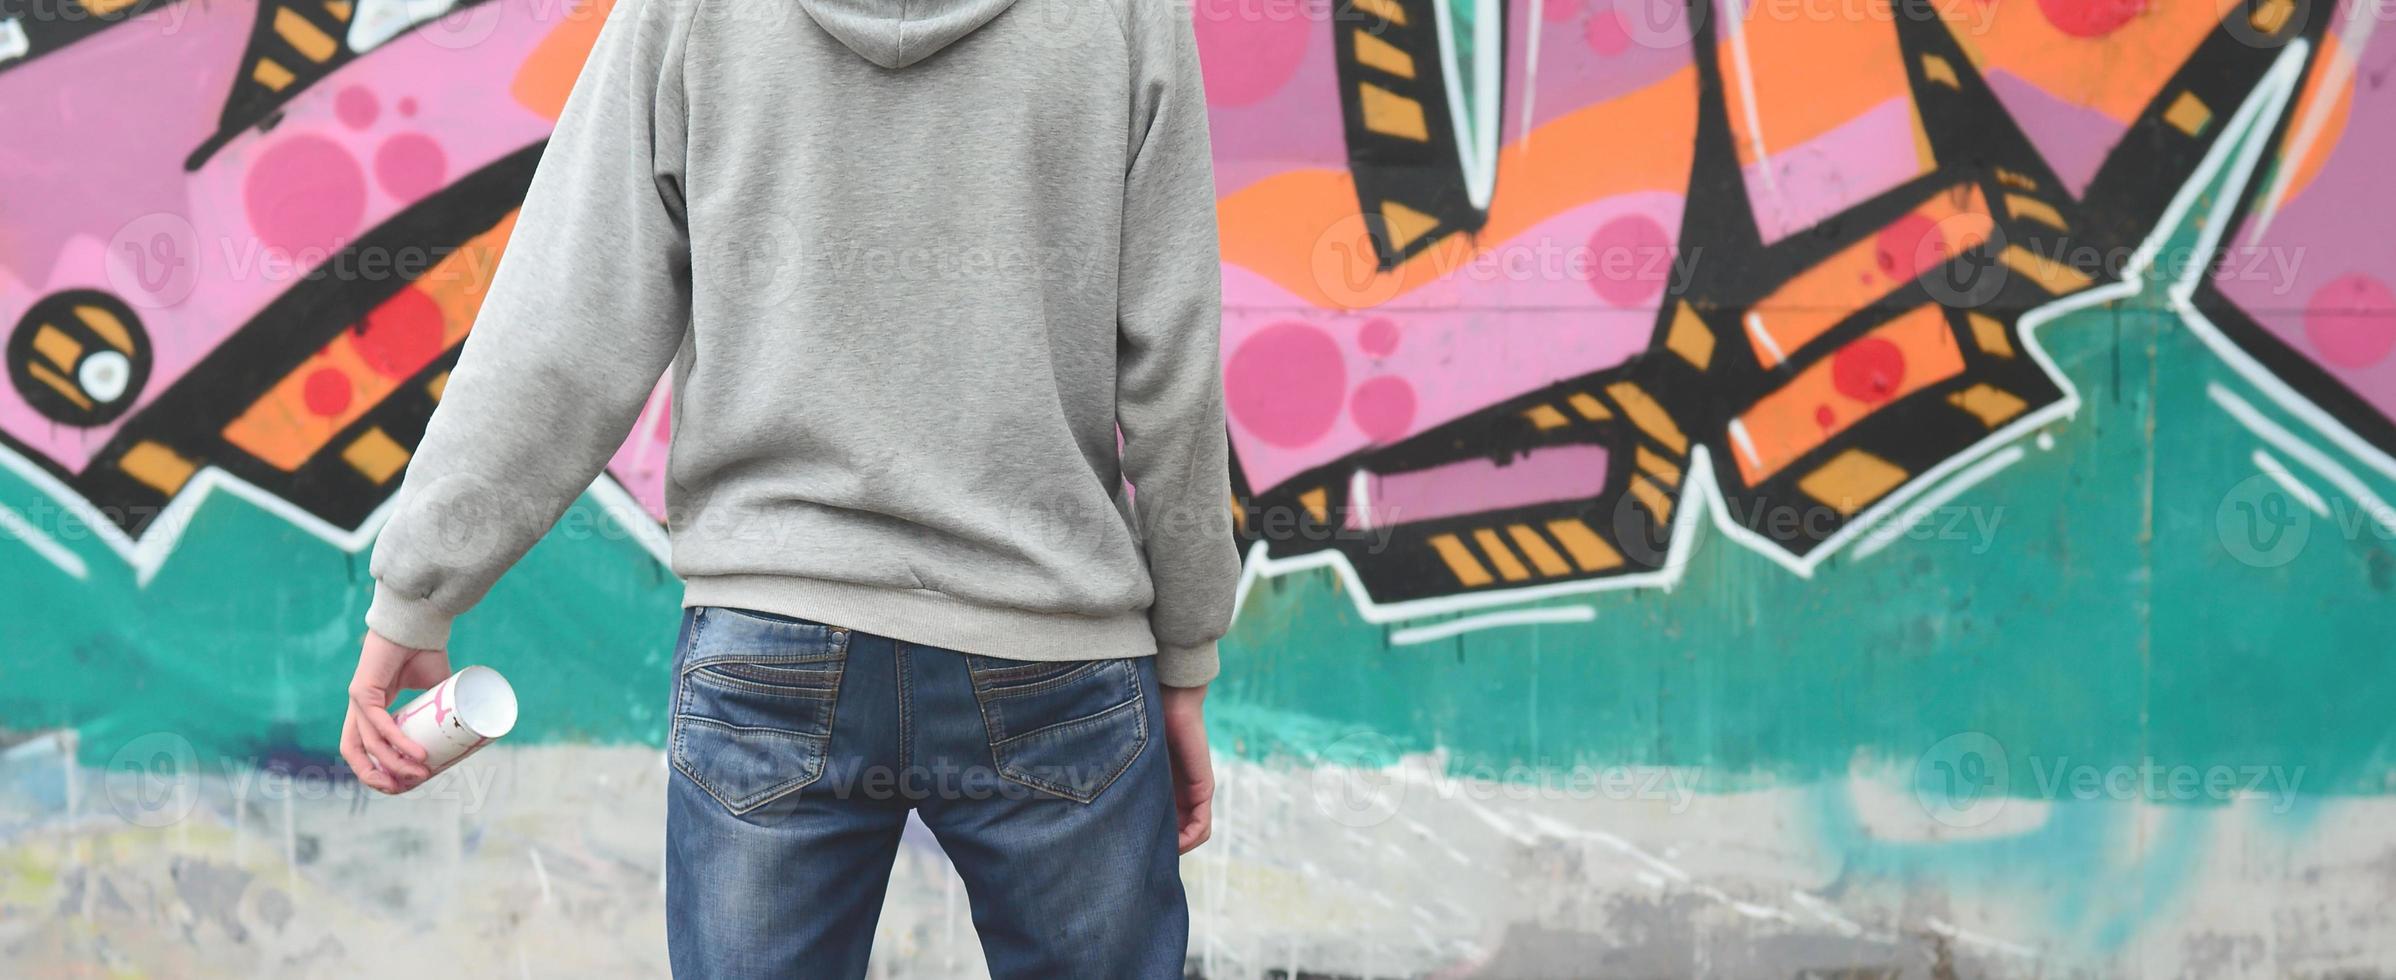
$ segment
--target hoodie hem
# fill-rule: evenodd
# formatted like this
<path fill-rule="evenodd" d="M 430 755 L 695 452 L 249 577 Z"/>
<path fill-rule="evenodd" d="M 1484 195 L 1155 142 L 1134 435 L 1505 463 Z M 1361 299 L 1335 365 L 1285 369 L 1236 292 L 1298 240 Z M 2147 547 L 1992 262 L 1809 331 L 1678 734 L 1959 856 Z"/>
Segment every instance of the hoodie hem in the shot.
<path fill-rule="evenodd" d="M 1026 661 L 1071 661 L 1153 656 L 1158 650 L 1144 610 L 1109 616 L 1089 616 L 980 605 L 932 590 L 889 588 L 773 574 L 735 574 L 686 577 L 683 605 L 740 608 L 813 621 L 918 644 L 974 654 Z"/>

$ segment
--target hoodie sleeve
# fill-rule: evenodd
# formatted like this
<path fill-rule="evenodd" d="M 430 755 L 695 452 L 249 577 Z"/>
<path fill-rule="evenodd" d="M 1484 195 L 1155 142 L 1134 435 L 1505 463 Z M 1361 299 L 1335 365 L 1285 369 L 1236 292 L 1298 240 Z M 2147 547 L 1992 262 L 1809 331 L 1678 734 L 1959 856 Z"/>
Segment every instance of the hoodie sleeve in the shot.
<path fill-rule="evenodd" d="M 405 476 L 369 563 L 377 585 L 365 621 L 373 631 L 409 648 L 445 648 L 453 619 L 472 606 L 594 480 L 620 443 L 685 336 L 690 316 L 689 247 L 681 193 L 684 139 L 680 61 L 682 12 L 693 0 L 619 0 L 603 25 L 544 152 L 491 285 Z"/>
<path fill-rule="evenodd" d="M 1231 494 L 1219 348 L 1221 275 L 1207 117 L 1190 7 L 1179 0 L 1124 0 L 1132 69 L 1131 126 L 1120 239 L 1117 421 L 1125 440 L 1122 458 L 1155 592 L 1148 618 L 1159 650 L 1160 681 L 1169 686 L 1198 686 L 1217 674 L 1217 641 L 1230 626 L 1240 566 L 1230 521 Z"/>

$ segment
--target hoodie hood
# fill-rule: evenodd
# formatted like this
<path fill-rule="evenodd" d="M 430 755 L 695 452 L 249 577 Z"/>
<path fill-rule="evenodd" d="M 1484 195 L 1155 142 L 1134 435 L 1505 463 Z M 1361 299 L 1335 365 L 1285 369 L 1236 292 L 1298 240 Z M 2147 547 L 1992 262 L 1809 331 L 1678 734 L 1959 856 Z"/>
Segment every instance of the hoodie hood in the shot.
<path fill-rule="evenodd" d="M 903 68 L 929 56 L 974 31 L 1012 5 L 1016 0 L 798 0 L 800 6 L 827 32 L 861 56 L 883 68 Z"/>

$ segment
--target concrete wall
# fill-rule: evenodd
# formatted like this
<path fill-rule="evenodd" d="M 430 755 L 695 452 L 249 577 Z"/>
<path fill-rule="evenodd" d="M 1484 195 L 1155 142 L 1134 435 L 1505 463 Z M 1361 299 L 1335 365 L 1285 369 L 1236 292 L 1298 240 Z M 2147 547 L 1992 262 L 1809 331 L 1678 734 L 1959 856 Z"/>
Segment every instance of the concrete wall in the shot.
<path fill-rule="evenodd" d="M 2346 0 L 1815 2 L 1211 0 L 1197 12 L 1217 144 L 1226 298 L 1224 353 L 1247 588 L 1213 704 L 1224 786 L 1218 840 L 1184 863 L 1196 913 L 1191 973 L 1212 977 L 2354 977 L 2396 974 L 2396 810 L 2388 637 L 2396 622 L 2396 254 L 2383 241 L 2396 201 L 2376 180 L 2396 126 L 2388 11 Z M 665 669 L 678 597 L 657 523 L 667 404 L 658 398 L 599 484 L 458 629 L 455 656 L 533 679 L 519 735 L 405 800 L 363 793 L 330 755 L 365 598 L 364 551 L 454 355 L 600 11 L 555 0 L 484 0 L 428 21 L 422 3 L 89 2 L 0 20 L 0 328 L 9 330 L 0 456 L 0 973 L 39 976 L 575 975 L 659 975 Z M 957 883 L 927 836 L 908 837 L 881 930 L 881 975 L 943 977 L 979 971 Z"/>

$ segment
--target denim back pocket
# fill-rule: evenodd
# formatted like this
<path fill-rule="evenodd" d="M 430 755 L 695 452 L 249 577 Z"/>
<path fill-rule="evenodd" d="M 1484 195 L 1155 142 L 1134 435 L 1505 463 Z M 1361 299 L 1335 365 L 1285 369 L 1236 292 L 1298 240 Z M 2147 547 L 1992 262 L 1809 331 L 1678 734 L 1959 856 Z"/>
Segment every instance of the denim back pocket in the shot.
<path fill-rule="evenodd" d="M 997 770 L 1005 779 L 1080 803 L 1090 803 L 1132 764 L 1148 740 L 1148 723 L 1138 662 L 1127 659 L 1055 662 L 1025 662 L 969 654 L 967 664 Z"/>
<path fill-rule="evenodd" d="M 721 607 L 696 608 L 676 661 L 674 707 L 669 732 L 670 763 L 737 816 L 793 793 L 820 778 L 823 772 L 848 645 L 849 631 L 807 621 Z"/>

